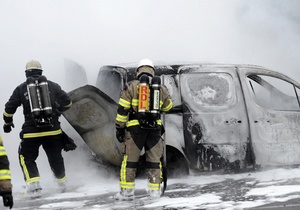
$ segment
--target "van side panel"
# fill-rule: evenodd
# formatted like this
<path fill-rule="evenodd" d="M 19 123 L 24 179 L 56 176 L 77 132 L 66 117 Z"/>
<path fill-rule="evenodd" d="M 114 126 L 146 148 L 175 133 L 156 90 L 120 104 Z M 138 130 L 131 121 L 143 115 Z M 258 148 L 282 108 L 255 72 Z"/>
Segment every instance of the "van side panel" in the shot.
<path fill-rule="evenodd" d="M 200 68 L 195 67 L 192 69 L 182 69 L 182 73 L 180 76 L 180 83 L 183 108 L 183 120 L 186 154 L 191 162 L 191 166 L 195 169 L 206 170 L 216 170 L 220 169 L 231 170 L 237 170 L 247 167 L 247 161 L 246 159 L 249 142 L 249 126 L 244 101 L 238 76 L 234 68 Z"/>

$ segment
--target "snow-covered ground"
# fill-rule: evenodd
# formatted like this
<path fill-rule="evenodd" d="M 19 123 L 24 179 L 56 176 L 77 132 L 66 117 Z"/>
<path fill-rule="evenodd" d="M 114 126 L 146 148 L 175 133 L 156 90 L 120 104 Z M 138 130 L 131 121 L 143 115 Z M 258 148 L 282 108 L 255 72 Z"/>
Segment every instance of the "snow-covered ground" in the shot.
<path fill-rule="evenodd" d="M 286 201 L 291 199 L 300 198 L 300 168 L 284 169 L 275 169 L 257 172 L 252 172 L 237 174 L 213 175 L 214 174 L 198 175 L 191 175 L 184 177 L 168 179 L 168 187 L 164 195 L 159 200 L 151 200 L 143 196 L 146 194 L 146 180 L 142 177 L 136 180 L 136 192 L 138 198 L 134 201 L 115 201 L 112 197 L 119 189 L 117 173 L 115 174 L 107 168 L 99 168 L 97 164 L 93 163 L 88 170 L 81 171 L 78 167 L 78 171 L 69 174 L 69 190 L 64 193 L 57 193 L 55 186 L 51 180 L 46 180 L 43 184 L 43 194 L 42 198 L 32 200 L 28 199 L 20 193 L 25 190 L 21 186 L 16 186 L 14 193 L 15 205 L 14 209 L 18 210 L 37 209 L 229 209 L 242 209 L 260 206 L 268 203 Z"/>

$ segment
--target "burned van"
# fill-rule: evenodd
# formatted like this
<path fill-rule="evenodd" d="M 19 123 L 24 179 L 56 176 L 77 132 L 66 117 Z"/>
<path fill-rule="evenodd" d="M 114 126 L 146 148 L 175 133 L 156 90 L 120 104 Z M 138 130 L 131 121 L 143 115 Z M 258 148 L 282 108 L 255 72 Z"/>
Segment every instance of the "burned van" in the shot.
<path fill-rule="evenodd" d="M 166 145 L 165 150 L 165 157 L 169 170 L 175 170 L 200 172 L 207 171 L 242 171 L 250 168 L 265 167 L 291 166 L 300 164 L 300 106 L 299 95 L 300 84 L 292 79 L 280 73 L 256 65 L 198 64 L 184 64 L 180 65 L 156 65 L 156 75 L 161 76 L 161 81 L 169 90 L 173 103 L 173 109 L 162 117 L 166 132 L 163 136 Z M 126 83 L 134 79 L 136 66 L 103 66 L 99 72 L 96 86 L 86 85 L 69 92 L 69 94 L 73 101 L 73 107 L 63 114 L 68 121 L 80 135 L 95 155 L 104 162 L 117 166 L 121 165 L 122 155 L 122 148 L 115 136 L 115 119 L 120 93 Z"/>

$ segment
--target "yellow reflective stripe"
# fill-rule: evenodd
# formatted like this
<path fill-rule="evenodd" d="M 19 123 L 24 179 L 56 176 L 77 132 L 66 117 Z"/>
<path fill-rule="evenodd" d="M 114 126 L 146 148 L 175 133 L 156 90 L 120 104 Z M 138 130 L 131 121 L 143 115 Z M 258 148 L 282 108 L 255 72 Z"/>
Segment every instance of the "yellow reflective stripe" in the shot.
<path fill-rule="evenodd" d="M 26 180 L 26 183 L 28 183 L 40 181 L 40 177 L 33 177 L 35 178 L 30 178 Z"/>
<path fill-rule="evenodd" d="M 162 107 L 163 103 L 162 99 L 161 101 L 160 99 L 160 109 Z"/>
<path fill-rule="evenodd" d="M 121 165 L 120 176 L 120 187 L 122 188 L 129 189 L 133 189 L 135 185 L 135 183 L 133 182 L 126 182 L 126 178 L 127 174 L 126 175 L 126 170 L 128 155 L 124 155 L 123 160 Z"/>
<path fill-rule="evenodd" d="M 23 170 L 24 175 L 26 180 L 30 179 L 29 174 L 27 168 L 25 164 L 24 157 L 23 155 L 20 155 L 20 163 Z"/>
<path fill-rule="evenodd" d="M 139 100 L 137 99 L 132 99 L 132 106 L 138 106 Z"/>
<path fill-rule="evenodd" d="M 138 120 L 130 120 L 132 121 L 128 121 L 126 124 L 127 127 L 139 125 L 139 124 Z"/>
<path fill-rule="evenodd" d="M 127 182 L 126 179 L 127 173 L 126 175 L 126 170 L 128 155 L 124 155 L 123 160 L 121 165 L 120 176 L 120 187 L 122 188 L 129 189 L 133 189 L 135 186 L 135 182 Z"/>
<path fill-rule="evenodd" d="M 128 156 L 126 155 L 124 155 L 123 160 L 121 165 L 120 176 L 120 183 L 122 182 L 126 182 L 126 169 Z"/>
<path fill-rule="evenodd" d="M 162 120 L 158 119 L 160 120 L 158 120 L 155 122 L 159 125 L 162 125 Z"/>
<path fill-rule="evenodd" d="M 13 114 L 10 114 L 6 112 L 5 112 L 2 114 L 6 117 L 13 117 Z"/>
<path fill-rule="evenodd" d="M 63 107 L 71 107 L 72 105 L 72 101 L 67 105 Z"/>
<path fill-rule="evenodd" d="M 24 176 L 25 176 L 25 180 L 27 183 L 32 182 L 39 181 L 40 179 L 40 177 L 36 177 L 30 178 L 30 176 L 26 165 L 24 160 L 24 156 L 22 155 L 20 155 L 20 163 L 23 170 Z"/>
<path fill-rule="evenodd" d="M 62 130 L 60 129 L 53 131 L 42 132 L 34 133 L 27 133 L 23 135 L 23 138 L 34 138 L 38 137 L 49 136 L 58 135 L 62 133 Z"/>
<path fill-rule="evenodd" d="M 123 160 L 121 165 L 120 176 L 120 184 L 121 188 L 127 188 L 126 177 L 126 170 L 128 155 L 124 155 Z"/>
<path fill-rule="evenodd" d="M 0 146 L 0 156 L 6 156 L 7 154 L 5 150 L 4 146 Z"/>
<path fill-rule="evenodd" d="M 172 107 L 173 106 L 172 101 L 170 98 L 169 101 L 170 102 L 168 106 L 164 108 L 162 108 L 162 111 L 166 112 L 170 110 Z"/>
<path fill-rule="evenodd" d="M 122 182 L 126 182 L 126 170 L 127 160 L 128 156 L 126 155 L 124 155 L 123 160 L 121 165 L 120 176 L 120 183 Z"/>
<path fill-rule="evenodd" d="M 1 171 L 0 169 L 0 180 L 10 180 L 11 179 L 11 175 L 10 170 L 6 169 L 2 169 Z"/>
<path fill-rule="evenodd" d="M 134 189 L 135 187 L 135 183 L 133 182 L 120 182 L 120 186 L 121 188 L 130 189 Z"/>
<path fill-rule="evenodd" d="M 129 107 L 130 109 L 130 102 L 124 99 L 120 98 L 119 102 L 119 106 L 120 105 L 123 107 L 128 109 Z"/>
<path fill-rule="evenodd" d="M 116 121 L 121 122 L 127 122 L 128 118 L 128 116 L 117 114 Z"/>
<path fill-rule="evenodd" d="M 66 176 L 62 177 L 64 178 L 56 179 L 61 182 L 67 181 L 66 180 Z"/>
<path fill-rule="evenodd" d="M 160 189 L 160 183 L 149 183 L 148 186 L 150 191 L 153 190 L 155 191 L 159 191 Z"/>
<path fill-rule="evenodd" d="M 0 151 L 0 157 L 3 156 L 7 156 L 7 155 L 6 151 Z"/>
<path fill-rule="evenodd" d="M 163 179 L 163 172 L 162 167 L 162 163 L 161 160 L 159 165 L 160 171 L 160 177 L 162 181 Z"/>
<path fill-rule="evenodd" d="M 140 125 L 138 120 L 134 119 L 136 120 L 131 120 L 126 123 L 126 127 L 128 127 Z M 159 125 L 162 125 L 162 120 L 160 119 L 155 122 Z"/>

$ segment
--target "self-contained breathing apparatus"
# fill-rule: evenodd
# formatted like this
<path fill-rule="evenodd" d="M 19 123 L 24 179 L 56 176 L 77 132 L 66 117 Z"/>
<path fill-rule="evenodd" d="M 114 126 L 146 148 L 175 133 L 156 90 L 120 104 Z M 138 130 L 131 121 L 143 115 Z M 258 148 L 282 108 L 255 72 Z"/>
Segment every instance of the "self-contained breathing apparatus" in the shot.
<path fill-rule="evenodd" d="M 160 93 L 161 81 L 160 77 L 156 76 L 153 77 L 150 85 L 149 78 L 149 77 L 145 75 L 140 76 L 139 93 L 139 100 L 137 117 L 141 127 L 147 129 L 153 129 L 157 128 L 157 120 L 160 119 Z"/>
<path fill-rule="evenodd" d="M 47 127 L 52 126 L 52 114 L 53 114 L 50 97 L 47 78 L 45 76 L 41 75 L 38 79 L 32 77 L 28 77 L 26 81 L 27 85 L 27 89 L 28 93 L 31 112 L 33 119 L 37 127 Z"/>

